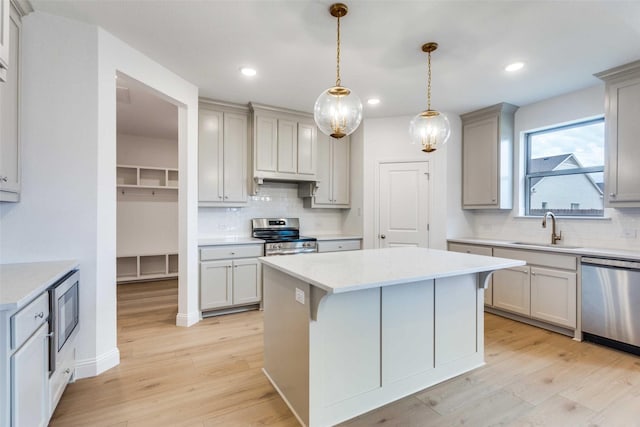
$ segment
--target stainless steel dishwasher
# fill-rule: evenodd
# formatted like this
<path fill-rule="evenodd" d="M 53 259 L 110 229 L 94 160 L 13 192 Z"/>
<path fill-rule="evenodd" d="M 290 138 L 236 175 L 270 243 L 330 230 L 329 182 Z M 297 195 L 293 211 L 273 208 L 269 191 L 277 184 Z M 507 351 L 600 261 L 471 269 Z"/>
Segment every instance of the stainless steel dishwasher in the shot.
<path fill-rule="evenodd" d="M 610 346 L 640 355 L 640 262 L 610 259 L 582 257 L 582 323 L 583 339 Z"/>

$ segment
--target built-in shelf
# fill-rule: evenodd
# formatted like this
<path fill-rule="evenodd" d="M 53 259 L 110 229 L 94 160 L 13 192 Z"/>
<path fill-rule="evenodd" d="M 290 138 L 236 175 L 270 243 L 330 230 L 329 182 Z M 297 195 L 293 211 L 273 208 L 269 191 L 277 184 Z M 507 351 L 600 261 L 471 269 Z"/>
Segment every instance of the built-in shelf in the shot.
<path fill-rule="evenodd" d="M 168 189 L 177 190 L 178 186 L 178 170 L 171 168 L 164 168 L 148 167 L 129 165 L 117 165 L 117 188 L 134 188 L 157 189 Z"/>
<path fill-rule="evenodd" d="M 160 279 L 178 277 L 178 254 L 174 253 L 166 254 L 151 254 L 143 255 L 121 256 L 117 257 L 117 283 Z"/>

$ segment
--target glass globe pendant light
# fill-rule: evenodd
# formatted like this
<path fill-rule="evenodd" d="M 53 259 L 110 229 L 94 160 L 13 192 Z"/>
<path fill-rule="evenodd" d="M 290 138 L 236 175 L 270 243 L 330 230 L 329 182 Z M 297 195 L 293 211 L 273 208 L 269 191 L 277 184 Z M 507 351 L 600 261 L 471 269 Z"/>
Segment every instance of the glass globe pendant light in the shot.
<path fill-rule="evenodd" d="M 334 138 L 341 138 L 354 132 L 358 127 L 361 122 L 363 109 L 361 101 L 355 93 L 346 87 L 341 86 L 340 71 L 340 18 L 345 16 L 348 11 L 347 5 L 341 3 L 337 3 L 330 6 L 329 10 L 331 15 L 337 18 L 337 65 L 336 84 L 321 93 L 315 102 L 314 111 L 314 119 L 319 129 L 324 133 Z"/>
<path fill-rule="evenodd" d="M 429 153 L 434 151 L 440 146 L 445 144 L 449 138 L 450 134 L 450 126 L 448 118 L 442 113 L 436 110 L 431 110 L 431 53 L 437 49 L 439 44 L 432 42 L 422 45 L 422 51 L 428 53 L 428 73 L 427 96 L 427 110 L 420 113 L 411 120 L 409 129 L 412 143 L 422 145 L 422 151 Z"/>

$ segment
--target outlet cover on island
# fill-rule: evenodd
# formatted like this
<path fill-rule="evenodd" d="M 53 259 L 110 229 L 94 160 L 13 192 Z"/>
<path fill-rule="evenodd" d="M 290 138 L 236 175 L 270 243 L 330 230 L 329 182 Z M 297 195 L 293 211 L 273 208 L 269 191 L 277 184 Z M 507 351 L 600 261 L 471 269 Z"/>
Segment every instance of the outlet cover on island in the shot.
<path fill-rule="evenodd" d="M 304 291 L 298 288 L 296 288 L 295 291 L 295 297 L 296 301 L 304 305 L 305 303 L 305 295 Z"/>
<path fill-rule="evenodd" d="M 622 238 L 629 239 L 633 239 L 637 238 L 637 230 L 635 229 L 623 229 L 621 235 Z"/>

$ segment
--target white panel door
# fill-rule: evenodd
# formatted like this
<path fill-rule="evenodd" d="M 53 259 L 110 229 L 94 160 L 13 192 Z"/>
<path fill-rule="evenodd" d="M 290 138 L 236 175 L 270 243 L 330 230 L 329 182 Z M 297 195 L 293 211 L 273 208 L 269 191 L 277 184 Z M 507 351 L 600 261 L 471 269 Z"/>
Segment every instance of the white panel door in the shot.
<path fill-rule="evenodd" d="M 241 304 L 255 302 L 261 301 L 262 291 L 261 270 L 259 261 L 256 259 L 243 259 L 233 261 L 233 304 Z"/>
<path fill-rule="evenodd" d="M 247 202 L 247 145 L 248 141 L 247 132 L 247 119 L 246 115 L 227 113 L 224 114 L 224 202 Z"/>
<path fill-rule="evenodd" d="M 297 122 L 279 119 L 277 129 L 278 137 L 278 148 L 277 153 L 278 165 L 277 170 L 281 173 L 297 173 L 297 162 L 298 158 L 297 153 Z"/>
<path fill-rule="evenodd" d="M 577 303 L 577 274 L 573 272 L 560 271 L 560 270 L 532 267 L 531 270 L 531 316 L 538 319 L 551 322 L 575 329 L 577 321 L 576 313 Z"/>
<path fill-rule="evenodd" d="M 232 260 L 224 260 L 222 261 L 214 261 L 202 262 L 200 265 L 200 306 L 202 310 L 217 308 L 232 305 L 232 297 L 233 293 L 232 286 Z"/>
<path fill-rule="evenodd" d="M 429 198 L 428 189 L 428 162 L 408 162 L 406 163 L 382 163 L 379 167 L 379 247 L 409 246 L 428 247 L 429 238 L 428 233 L 428 202 Z"/>
<path fill-rule="evenodd" d="M 12 426 L 26 426 L 41 427 L 47 425 L 48 413 L 48 343 L 47 336 L 48 323 L 44 323 L 35 333 L 11 358 L 11 381 L 12 397 L 11 402 Z"/>
<path fill-rule="evenodd" d="M 207 110 L 201 108 L 199 112 L 198 155 L 198 174 L 199 178 L 198 193 L 198 201 L 219 202 L 223 201 L 223 169 L 224 165 L 223 150 L 223 113 L 221 112 Z"/>

